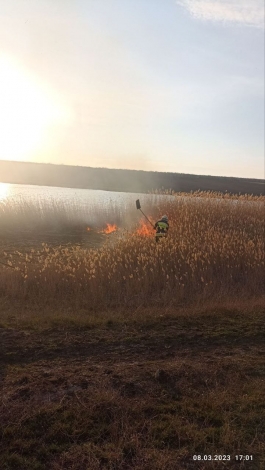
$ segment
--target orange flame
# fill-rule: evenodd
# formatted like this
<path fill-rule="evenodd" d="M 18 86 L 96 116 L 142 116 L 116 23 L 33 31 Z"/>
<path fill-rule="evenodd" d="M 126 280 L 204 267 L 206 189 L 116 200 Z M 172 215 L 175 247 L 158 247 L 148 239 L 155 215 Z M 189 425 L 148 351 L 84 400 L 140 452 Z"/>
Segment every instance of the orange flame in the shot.
<path fill-rule="evenodd" d="M 107 227 L 100 232 L 102 233 L 109 234 L 113 232 L 118 230 L 118 229 L 117 225 L 113 224 L 114 225 L 108 224 L 107 223 Z"/>
<path fill-rule="evenodd" d="M 137 234 L 139 235 L 146 236 L 150 236 L 154 235 L 154 231 L 151 226 L 150 224 L 145 223 L 145 221 L 141 220 L 140 222 L 140 226 L 136 231 Z"/>
<path fill-rule="evenodd" d="M 87 227 L 87 231 L 90 231 L 92 229 L 89 227 Z"/>

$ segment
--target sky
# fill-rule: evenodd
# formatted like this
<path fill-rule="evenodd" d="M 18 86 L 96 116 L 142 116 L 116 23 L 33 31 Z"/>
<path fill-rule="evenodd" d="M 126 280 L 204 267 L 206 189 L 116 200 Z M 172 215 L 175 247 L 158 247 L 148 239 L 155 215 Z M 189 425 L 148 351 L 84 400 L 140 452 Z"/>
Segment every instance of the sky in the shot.
<path fill-rule="evenodd" d="M 207 175 L 264 178 L 264 0 L 0 0 L 0 159 L 84 166 L 159 171 Z"/>

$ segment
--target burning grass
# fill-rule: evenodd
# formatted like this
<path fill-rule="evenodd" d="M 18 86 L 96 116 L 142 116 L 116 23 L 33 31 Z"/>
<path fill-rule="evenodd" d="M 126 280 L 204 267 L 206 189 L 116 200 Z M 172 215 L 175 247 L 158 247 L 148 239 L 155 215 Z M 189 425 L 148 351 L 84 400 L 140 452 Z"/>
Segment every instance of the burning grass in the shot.
<path fill-rule="evenodd" d="M 152 226 L 145 221 L 147 220 L 141 219 L 139 223 L 139 225 L 136 230 L 135 233 L 138 235 L 149 237 L 153 235 L 154 235 L 154 230 Z M 155 222 L 154 219 L 150 216 L 147 217 L 154 226 Z"/>
<path fill-rule="evenodd" d="M 264 228 L 265 224 L 264 197 L 239 197 L 233 200 L 198 193 L 189 197 L 173 197 L 160 203 L 148 212 L 153 221 L 157 219 L 164 213 L 168 215 L 170 223 L 170 231 L 167 239 L 155 245 L 153 228 L 143 219 L 131 230 L 121 230 L 118 223 L 106 223 L 105 228 L 97 230 L 115 237 L 115 243 L 107 243 L 98 249 L 86 249 L 78 246 L 60 247 L 53 247 L 43 244 L 39 250 L 32 248 L 30 254 L 17 250 L 10 253 L 4 253 L 0 270 L 1 290 L 0 294 L 4 297 L 21 299 L 20 301 L 50 304 L 70 305 L 96 310 L 107 308 L 114 308 L 124 305 L 135 307 L 150 305 L 180 305 L 191 302 L 204 302 L 212 299 L 243 296 L 249 299 L 264 294 Z"/>
<path fill-rule="evenodd" d="M 102 206 L 98 207 L 92 204 L 79 206 L 73 202 L 71 204 L 59 202 L 53 199 L 49 201 L 35 200 L 31 202 L 27 202 L 21 199 L 15 201 L 9 200 L 0 202 L 0 239 L 4 240 L 8 237 L 10 237 L 19 243 L 19 239 L 22 237 L 26 238 L 34 234 L 36 240 L 40 240 L 48 233 L 52 233 L 56 235 L 58 240 L 66 234 L 77 233 L 81 234 L 91 230 L 101 232 L 109 229 L 116 224 L 121 225 L 121 222 L 124 218 L 124 211 L 117 205 L 111 201 L 108 206 Z M 106 219 L 109 223 L 109 228 L 106 224 Z"/>
<path fill-rule="evenodd" d="M 105 228 L 100 232 L 102 233 L 109 234 L 117 231 L 118 230 L 118 226 L 115 224 L 111 224 L 107 223 Z"/>

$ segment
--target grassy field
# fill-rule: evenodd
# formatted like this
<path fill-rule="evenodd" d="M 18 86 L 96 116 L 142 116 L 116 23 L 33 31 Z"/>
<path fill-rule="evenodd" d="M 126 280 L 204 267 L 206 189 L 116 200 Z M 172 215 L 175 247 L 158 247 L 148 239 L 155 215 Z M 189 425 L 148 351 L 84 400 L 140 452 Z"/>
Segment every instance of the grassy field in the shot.
<path fill-rule="evenodd" d="M 238 305 L 214 306 L 202 309 L 171 309 L 127 310 L 91 315 L 80 311 L 72 312 L 23 309 L 18 305 L 2 304 L 2 316 L 0 332 L 2 349 L 2 389 L 0 431 L 0 468 L 4 470 L 39 470 L 152 469 L 213 469 L 218 468 L 263 470 L 264 466 L 265 443 L 264 376 L 265 335 L 264 322 L 264 300 L 247 306 L 238 301 Z M 194 462 L 192 456 L 197 455 L 228 456 L 226 461 Z M 250 455 L 251 461 L 236 461 L 236 455 Z"/>
<path fill-rule="evenodd" d="M 26 241 L 14 236 L 12 243 L 5 235 L 9 229 L 8 220 L 15 222 L 11 208 L 5 214 L 5 231 L 1 232 L 2 251 L 0 269 L 0 340 L 1 350 L 0 469 L 7 470 L 117 470 L 138 470 L 213 469 L 218 468 L 262 470 L 265 466 L 264 357 L 265 353 L 264 238 L 264 198 L 221 196 L 216 194 L 198 193 L 192 196 L 171 198 L 154 209 L 151 204 L 146 210 L 153 221 L 166 212 L 170 221 L 170 235 L 157 246 L 153 239 L 154 232 L 142 221 L 134 226 L 136 219 L 128 217 L 131 225 L 122 226 L 114 212 L 102 220 L 102 226 L 90 226 L 89 221 L 74 221 L 74 229 L 88 235 L 103 237 L 98 249 L 71 243 L 68 247 L 41 245 L 46 226 L 35 212 L 35 245 L 29 250 L 22 249 Z M 106 223 L 117 224 L 110 235 L 101 234 Z M 193 461 L 193 455 L 211 456 L 212 460 Z M 50 209 L 49 228 L 57 217 Z M 240 455 L 249 455 L 248 460 L 241 459 Z M 67 225 L 71 233 L 71 218 Z"/>

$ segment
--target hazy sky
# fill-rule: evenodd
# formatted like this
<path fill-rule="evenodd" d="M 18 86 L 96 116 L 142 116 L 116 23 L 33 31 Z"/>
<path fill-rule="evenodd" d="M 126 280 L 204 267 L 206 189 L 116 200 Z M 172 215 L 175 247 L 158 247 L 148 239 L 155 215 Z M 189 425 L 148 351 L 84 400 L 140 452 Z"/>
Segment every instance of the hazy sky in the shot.
<path fill-rule="evenodd" d="M 95 167 L 124 168 L 214 175 L 264 178 L 264 0 L 0 0 L 0 159 L 70 164 Z"/>

